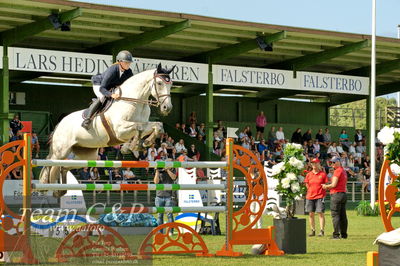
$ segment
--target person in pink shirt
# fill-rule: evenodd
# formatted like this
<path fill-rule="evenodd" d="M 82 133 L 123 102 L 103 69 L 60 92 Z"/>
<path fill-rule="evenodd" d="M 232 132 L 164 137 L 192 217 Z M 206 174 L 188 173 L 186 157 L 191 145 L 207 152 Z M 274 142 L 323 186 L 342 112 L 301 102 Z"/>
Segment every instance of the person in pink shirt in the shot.
<path fill-rule="evenodd" d="M 259 140 L 263 138 L 264 129 L 267 124 L 267 121 L 263 111 L 262 110 L 256 118 L 256 130 L 257 128 L 256 140 Z"/>

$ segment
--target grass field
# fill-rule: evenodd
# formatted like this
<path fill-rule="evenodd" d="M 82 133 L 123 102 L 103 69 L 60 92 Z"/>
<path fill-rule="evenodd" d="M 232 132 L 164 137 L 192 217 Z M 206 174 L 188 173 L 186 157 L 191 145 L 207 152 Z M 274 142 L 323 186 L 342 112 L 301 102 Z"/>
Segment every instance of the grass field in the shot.
<path fill-rule="evenodd" d="M 330 212 L 326 213 L 326 237 L 307 237 L 307 254 L 291 255 L 286 255 L 279 257 L 262 256 L 262 255 L 255 256 L 250 253 L 250 246 L 235 246 L 235 251 L 240 251 L 244 253 L 244 256 L 236 258 L 214 257 L 196 257 L 190 254 L 186 255 L 173 255 L 153 256 L 153 261 L 148 261 L 149 265 L 187 265 L 185 266 L 199 265 L 288 265 L 292 266 L 297 265 L 323 265 L 328 263 L 335 266 L 342 265 L 366 265 L 366 252 L 377 250 L 377 246 L 372 244 L 376 237 L 384 231 L 380 217 L 367 217 L 357 216 L 355 211 L 350 210 L 348 213 L 349 222 L 348 239 L 344 240 L 331 240 L 332 226 Z M 204 239 L 211 253 L 214 253 L 221 248 L 224 242 L 224 236 L 204 236 Z M 100 260 L 94 259 L 89 261 L 97 260 L 96 265 L 132 265 L 132 262 L 122 261 L 117 259 L 113 260 Z M 138 242 L 134 237 L 130 236 L 125 239 L 131 245 L 132 250 L 136 250 Z M 272 225 L 272 221 L 271 217 L 264 217 L 263 226 Z M 88 265 L 89 263 L 75 262 L 67 264 L 56 264 L 59 265 Z M 222 215 L 221 224 L 223 230 L 224 228 L 225 220 Z M 394 217 L 395 222 L 398 224 L 400 217 Z M 299 216 L 299 218 L 307 218 L 307 216 Z M 57 246 L 54 241 L 54 250 Z M 42 249 L 44 246 L 34 248 Z M 141 261 L 138 265 L 142 265 Z"/>

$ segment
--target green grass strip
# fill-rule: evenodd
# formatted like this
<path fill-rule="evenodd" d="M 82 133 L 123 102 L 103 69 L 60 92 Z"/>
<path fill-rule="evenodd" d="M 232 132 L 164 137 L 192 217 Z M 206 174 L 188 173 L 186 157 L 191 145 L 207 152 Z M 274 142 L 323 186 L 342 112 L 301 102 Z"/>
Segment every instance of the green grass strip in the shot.
<path fill-rule="evenodd" d="M 96 161 L 90 160 L 87 162 L 87 166 L 90 167 L 96 167 Z"/>
<path fill-rule="evenodd" d="M 159 161 L 157 161 L 157 168 L 164 168 L 165 166 L 165 162 Z"/>
<path fill-rule="evenodd" d="M 112 184 L 104 184 L 103 187 L 104 190 L 112 190 Z"/>
<path fill-rule="evenodd" d="M 165 208 L 163 207 L 156 207 L 157 213 L 165 213 Z"/>
<path fill-rule="evenodd" d="M 164 190 L 164 184 L 156 184 L 156 190 Z"/>
<path fill-rule="evenodd" d="M 113 167 L 114 165 L 113 161 L 105 161 L 105 167 Z"/>
<path fill-rule="evenodd" d="M 172 184 L 172 190 L 180 190 L 180 185 L 178 184 Z"/>
<path fill-rule="evenodd" d="M 95 184 L 86 184 L 86 190 L 95 190 Z"/>

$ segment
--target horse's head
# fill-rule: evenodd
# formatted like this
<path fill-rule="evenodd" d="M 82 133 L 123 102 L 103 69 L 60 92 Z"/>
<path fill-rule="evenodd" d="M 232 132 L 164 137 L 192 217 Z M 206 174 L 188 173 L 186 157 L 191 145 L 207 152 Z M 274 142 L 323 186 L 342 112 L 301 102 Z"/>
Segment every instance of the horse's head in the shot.
<path fill-rule="evenodd" d="M 154 73 L 154 81 L 151 90 L 151 94 L 159 103 L 160 111 L 162 115 L 168 115 L 172 109 L 172 102 L 170 92 L 171 92 L 172 80 L 169 74 L 174 70 L 175 66 L 168 70 L 163 68 L 162 69 L 161 62 L 157 67 L 156 71 Z"/>

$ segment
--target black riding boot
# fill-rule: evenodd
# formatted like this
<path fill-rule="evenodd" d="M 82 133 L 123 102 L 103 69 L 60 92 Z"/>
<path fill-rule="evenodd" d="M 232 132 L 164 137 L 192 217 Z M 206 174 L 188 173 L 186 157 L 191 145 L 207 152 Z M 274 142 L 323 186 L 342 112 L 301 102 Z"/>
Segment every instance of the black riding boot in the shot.
<path fill-rule="evenodd" d="M 94 116 L 97 111 L 101 106 L 102 103 L 101 103 L 100 99 L 96 99 L 90 106 L 89 109 L 87 116 L 87 118 L 82 122 L 81 126 L 87 130 L 88 130 L 90 124 Z"/>

